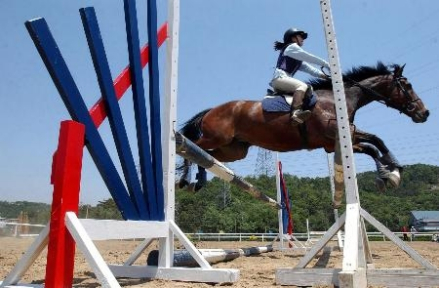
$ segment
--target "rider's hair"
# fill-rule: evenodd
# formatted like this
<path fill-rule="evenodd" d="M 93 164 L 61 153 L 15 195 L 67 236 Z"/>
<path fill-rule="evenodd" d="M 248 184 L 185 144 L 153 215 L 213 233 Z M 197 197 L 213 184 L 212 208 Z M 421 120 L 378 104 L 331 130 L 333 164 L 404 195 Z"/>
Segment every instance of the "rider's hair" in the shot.
<path fill-rule="evenodd" d="M 274 44 L 274 50 L 279 51 L 277 50 L 282 50 L 288 46 L 290 44 L 291 44 L 291 42 L 289 43 L 285 43 L 277 41 L 275 41 Z"/>

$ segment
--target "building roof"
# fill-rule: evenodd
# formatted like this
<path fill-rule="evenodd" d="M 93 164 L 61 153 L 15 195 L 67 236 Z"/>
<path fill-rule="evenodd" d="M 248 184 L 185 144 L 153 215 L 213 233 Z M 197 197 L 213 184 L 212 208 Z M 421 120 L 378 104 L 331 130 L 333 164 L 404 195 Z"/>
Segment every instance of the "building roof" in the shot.
<path fill-rule="evenodd" d="M 418 220 L 424 219 L 437 220 L 435 219 L 439 220 L 439 211 L 411 211 L 412 217 Z"/>

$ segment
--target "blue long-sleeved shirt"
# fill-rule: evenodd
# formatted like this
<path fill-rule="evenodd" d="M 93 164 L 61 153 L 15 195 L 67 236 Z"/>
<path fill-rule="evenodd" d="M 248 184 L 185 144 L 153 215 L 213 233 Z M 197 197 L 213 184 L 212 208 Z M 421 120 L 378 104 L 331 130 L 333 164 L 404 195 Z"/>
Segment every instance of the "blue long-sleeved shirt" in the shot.
<path fill-rule="evenodd" d="M 309 64 L 310 63 L 329 68 L 328 62 L 318 57 L 307 52 L 303 49 L 296 43 L 292 43 L 284 50 L 283 55 L 293 58 L 300 61 L 303 61 L 301 65 L 298 70 L 302 71 L 316 77 L 324 77 L 324 75 L 321 71 Z M 290 75 L 285 71 L 281 69 L 276 68 L 274 72 L 273 78 L 279 78 L 277 77 L 287 76 L 291 77 L 295 74 Z"/>

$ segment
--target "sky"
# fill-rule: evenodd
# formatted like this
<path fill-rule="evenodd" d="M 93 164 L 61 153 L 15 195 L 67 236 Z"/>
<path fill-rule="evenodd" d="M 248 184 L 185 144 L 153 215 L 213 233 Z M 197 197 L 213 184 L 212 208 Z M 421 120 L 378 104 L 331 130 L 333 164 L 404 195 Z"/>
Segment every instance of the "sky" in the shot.
<path fill-rule="evenodd" d="M 52 155 L 56 148 L 60 122 L 70 118 L 64 105 L 24 25 L 25 21 L 39 17 L 45 17 L 86 103 L 90 107 L 100 98 L 100 94 L 78 11 L 82 7 L 95 6 L 113 79 L 128 65 L 128 58 L 122 0 L 95 0 L 83 1 L 37 0 L 33 1 L 17 0 L 4 2 L 0 14 L 3 21 L 3 32 L 0 38 L 0 113 L 2 128 L 0 135 L 0 201 L 33 201 L 50 203 L 53 189 L 50 183 Z M 285 30 L 293 26 L 307 31 L 309 36 L 302 48 L 324 59 L 328 59 L 319 0 L 181 0 L 181 12 L 177 117 L 179 125 L 202 110 L 216 106 L 231 100 L 259 100 L 264 96 L 278 55 L 272 47 L 274 41 L 281 40 Z M 428 122 L 418 124 L 396 111 L 377 103 L 371 104 L 358 111 L 355 123 L 357 127 L 380 136 L 403 165 L 419 163 L 439 165 L 438 103 L 439 83 L 439 18 L 439 0 L 352 0 L 348 1 L 332 0 L 332 8 L 342 71 L 361 65 L 374 65 L 379 61 L 389 64 L 406 64 L 405 75 L 430 111 Z M 279 153 L 284 172 L 302 177 L 327 177 L 329 172 L 326 153 L 322 150 Z M 110 196 L 87 150 L 84 154 L 80 202 L 94 205 Z M 254 146 L 246 159 L 229 164 L 239 175 L 253 175 L 260 150 Z M 136 143 L 131 96 L 129 91 L 120 102 L 131 143 Z M 146 43 L 146 1 L 137 0 L 141 44 Z M 106 120 L 99 130 L 115 162 L 117 158 L 108 123 Z M 367 156 L 357 155 L 355 161 L 357 172 L 375 170 L 375 164 Z M 158 27 L 167 19 L 167 1 L 158 1 Z M 165 55 L 164 46 L 159 54 L 161 90 L 163 92 Z M 310 76 L 298 72 L 297 78 L 307 80 Z"/>

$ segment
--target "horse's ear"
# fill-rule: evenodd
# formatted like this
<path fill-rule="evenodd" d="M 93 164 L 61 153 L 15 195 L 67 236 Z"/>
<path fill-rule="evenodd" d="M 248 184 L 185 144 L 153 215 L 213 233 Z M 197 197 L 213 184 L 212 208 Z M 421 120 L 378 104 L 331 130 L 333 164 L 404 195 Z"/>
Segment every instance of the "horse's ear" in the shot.
<path fill-rule="evenodd" d="M 401 66 L 397 65 L 395 65 L 394 70 L 394 76 L 395 78 L 399 78 L 402 77 L 403 71 L 406 64 L 405 64 Z"/>
<path fill-rule="evenodd" d="M 406 64 L 406 63 L 402 65 L 400 70 L 401 76 L 402 76 L 404 68 L 405 68 Z"/>

